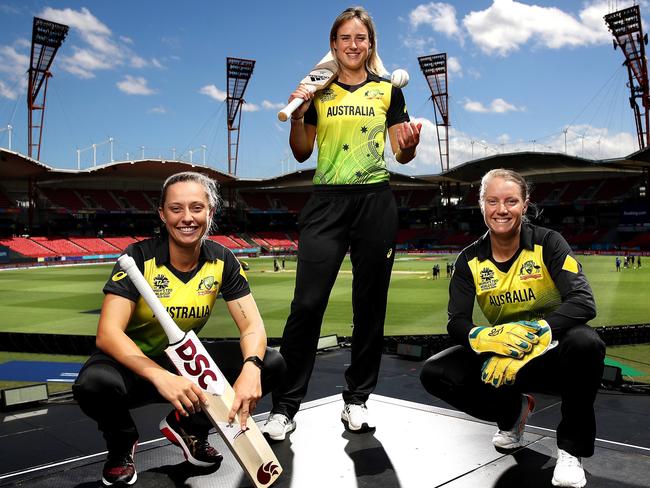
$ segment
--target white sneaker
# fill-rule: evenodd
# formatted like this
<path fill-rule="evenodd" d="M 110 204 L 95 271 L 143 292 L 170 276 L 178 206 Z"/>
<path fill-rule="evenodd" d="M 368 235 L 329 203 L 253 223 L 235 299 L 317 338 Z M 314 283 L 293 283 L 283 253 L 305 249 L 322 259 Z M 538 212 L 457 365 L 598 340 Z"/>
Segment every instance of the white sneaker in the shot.
<path fill-rule="evenodd" d="M 267 420 L 261 428 L 261 432 L 268 438 L 275 441 L 281 441 L 285 439 L 287 434 L 295 430 L 296 426 L 296 422 L 283 414 L 277 413 L 271 413 Z"/>
<path fill-rule="evenodd" d="M 553 474 L 552 485 L 560 487 L 581 488 L 586 485 L 586 477 L 581 462 L 581 458 L 574 456 L 563 450 L 558 448 L 558 457 Z"/>
<path fill-rule="evenodd" d="M 341 420 L 348 431 L 356 433 L 361 433 L 370 431 L 375 429 L 375 425 L 370 419 L 368 410 L 365 404 L 348 404 L 346 403 L 341 414 Z"/>
<path fill-rule="evenodd" d="M 498 430 L 494 435 L 492 441 L 493 445 L 499 449 L 508 450 L 517 448 L 523 446 L 523 436 L 528 415 L 534 410 L 535 401 L 533 396 L 524 394 L 522 397 L 522 408 L 519 416 L 512 429 L 510 430 Z"/>

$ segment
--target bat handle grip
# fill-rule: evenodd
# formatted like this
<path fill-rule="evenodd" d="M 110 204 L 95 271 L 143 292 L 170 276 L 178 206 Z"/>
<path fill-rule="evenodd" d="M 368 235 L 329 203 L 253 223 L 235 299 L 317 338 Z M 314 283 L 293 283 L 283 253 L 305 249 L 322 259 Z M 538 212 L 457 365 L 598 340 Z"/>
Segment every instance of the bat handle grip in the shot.
<path fill-rule="evenodd" d="M 179 342 L 185 335 L 181 330 L 174 322 L 142 274 L 131 256 L 124 254 L 118 258 L 118 262 L 123 271 L 126 272 L 129 278 L 138 290 L 145 301 L 149 306 L 163 328 L 171 344 Z"/>
<path fill-rule="evenodd" d="M 277 116 L 279 120 L 283 122 L 287 121 L 293 112 L 304 103 L 305 100 L 301 98 L 294 98 L 285 108 L 278 112 Z"/>

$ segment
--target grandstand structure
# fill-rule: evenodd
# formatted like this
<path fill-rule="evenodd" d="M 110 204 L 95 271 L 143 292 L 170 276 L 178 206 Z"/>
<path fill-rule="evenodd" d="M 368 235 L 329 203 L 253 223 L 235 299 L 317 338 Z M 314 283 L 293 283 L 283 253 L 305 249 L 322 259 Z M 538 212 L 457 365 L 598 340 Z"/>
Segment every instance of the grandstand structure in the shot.
<path fill-rule="evenodd" d="M 314 170 L 310 169 L 262 180 L 242 179 L 204 166 L 178 161 L 148 159 L 113 163 L 82 170 L 63 170 L 50 167 L 17 152 L 0 148 L 0 264 L 113 259 L 131 242 L 158 234 L 161 230 L 157 211 L 160 187 L 166 177 L 180 171 L 191 170 L 203 172 L 217 181 L 223 190 L 236 196 L 225 202 L 217 218 L 217 230 L 211 238 L 238 253 L 248 255 L 288 253 L 295 252 L 298 246 L 298 215 L 310 195 Z M 391 183 L 400 214 L 398 246 L 401 251 L 458 250 L 484 233 L 484 225 L 478 204 L 478 183 L 484 172 L 496 167 L 512 168 L 525 175 L 532 184 L 531 200 L 542 212 L 536 222 L 561 231 L 576 251 L 650 253 L 650 226 L 648 185 L 650 165 L 650 149 L 645 149 L 618 159 L 597 161 L 556 153 L 540 152 L 501 154 L 468 162 L 437 175 L 415 177 L 392 173 Z"/>

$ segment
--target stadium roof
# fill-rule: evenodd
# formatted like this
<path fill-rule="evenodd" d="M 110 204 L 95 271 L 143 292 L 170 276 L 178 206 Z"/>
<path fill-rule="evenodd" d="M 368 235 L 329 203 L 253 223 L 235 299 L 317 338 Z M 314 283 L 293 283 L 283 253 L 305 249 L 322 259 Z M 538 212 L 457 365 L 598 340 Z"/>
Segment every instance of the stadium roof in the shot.
<path fill-rule="evenodd" d="M 532 152 L 518 152 L 516 153 L 500 154 L 467 162 L 453 168 L 441 175 L 424 176 L 420 177 L 431 181 L 441 176 L 452 181 L 471 183 L 479 181 L 486 172 L 495 168 L 506 168 L 514 170 L 526 177 L 536 177 L 541 180 L 545 179 L 553 180 L 558 174 L 565 178 L 567 174 L 583 174 L 583 177 L 594 177 L 609 173 L 631 172 L 638 173 L 642 167 L 650 167 L 650 164 L 634 160 L 638 152 L 625 158 L 602 161 L 591 160 L 560 153 Z M 650 152 L 646 151 L 645 157 L 650 161 Z"/>
<path fill-rule="evenodd" d="M 306 189 L 312 187 L 315 168 L 300 170 L 276 177 L 265 179 L 239 179 L 235 186 L 238 188 L 254 188 L 258 190 L 264 189 L 269 190 L 305 187 Z M 433 180 L 426 180 L 416 176 L 412 176 L 390 171 L 390 181 L 392 187 L 430 187 Z"/>
<path fill-rule="evenodd" d="M 173 174 L 183 171 L 197 171 L 205 174 L 222 184 L 235 181 L 235 177 L 218 171 L 207 166 L 179 161 L 152 159 L 116 162 L 79 170 L 53 168 L 21 154 L 0 148 L 0 180 L 34 179 L 42 183 L 50 182 L 100 180 L 122 182 L 130 180 L 140 180 L 161 181 Z"/>

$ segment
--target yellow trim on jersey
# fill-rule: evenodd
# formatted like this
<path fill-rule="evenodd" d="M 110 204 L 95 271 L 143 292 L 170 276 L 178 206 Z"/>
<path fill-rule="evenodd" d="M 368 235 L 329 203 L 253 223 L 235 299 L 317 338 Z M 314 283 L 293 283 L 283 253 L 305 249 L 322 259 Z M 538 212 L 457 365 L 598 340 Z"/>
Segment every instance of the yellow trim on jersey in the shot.
<path fill-rule="evenodd" d="M 490 324 L 495 325 L 521 320 L 538 320 L 557 308 L 561 302 L 561 297 L 543 260 L 543 249 L 541 245 L 535 244 L 533 250 L 523 249 L 518 257 L 512 264 L 507 272 L 503 272 L 490 260 L 479 261 L 476 257 L 468 262 L 475 284 L 477 302 Z"/>
<path fill-rule="evenodd" d="M 567 255 L 563 265 L 562 268 L 563 270 L 577 274 L 579 270 L 578 262 L 571 255 Z"/>

